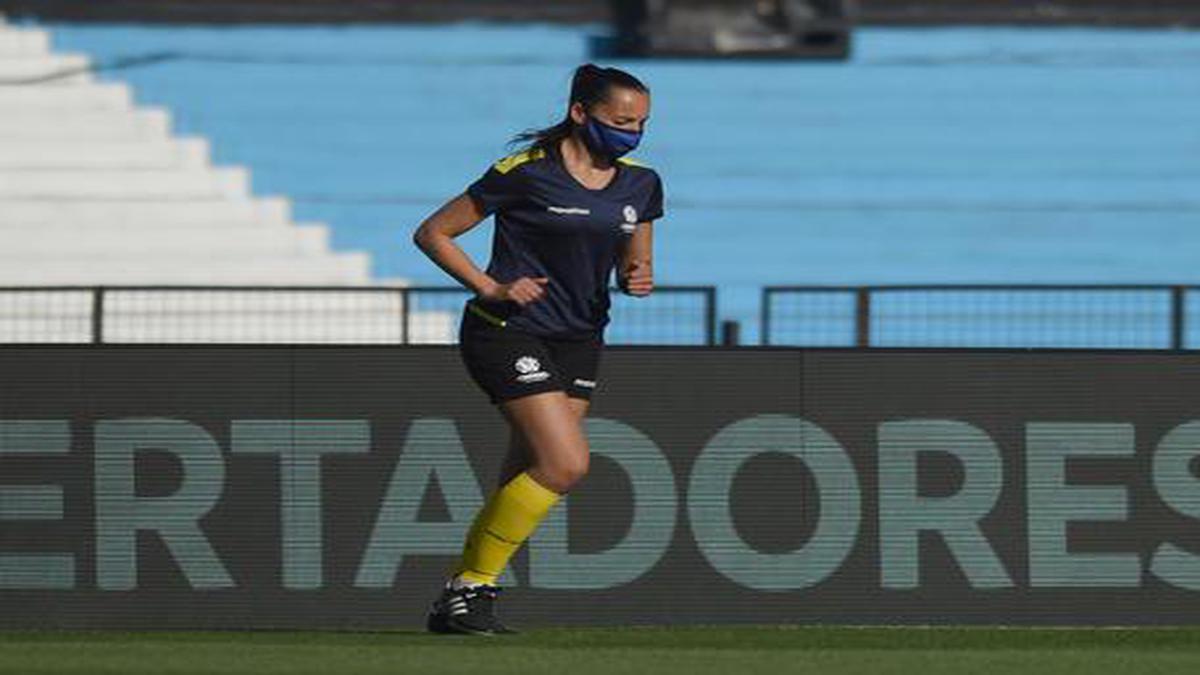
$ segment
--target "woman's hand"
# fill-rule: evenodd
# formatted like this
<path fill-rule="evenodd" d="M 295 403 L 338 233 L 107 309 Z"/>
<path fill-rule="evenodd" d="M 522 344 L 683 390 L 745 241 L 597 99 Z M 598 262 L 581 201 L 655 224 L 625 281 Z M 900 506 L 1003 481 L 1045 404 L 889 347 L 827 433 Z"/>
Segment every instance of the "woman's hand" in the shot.
<path fill-rule="evenodd" d="M 625 272 L 622 288 L 627 294 L 640 297 L 649 295 L 653 289 L 652 271 L 649 265 L 640 261 L 634 261 L 631 267 Z"/>
<path fill-rule="evenodd" d="M 545 277 L 522 277 L 508 284 L 498 283 L 482 295 L 486 300 L 497 301 L 513 301 L 523 306 L 542 299 L 545 295 L 545 286 L 549 283 L 549 279 Z"/>

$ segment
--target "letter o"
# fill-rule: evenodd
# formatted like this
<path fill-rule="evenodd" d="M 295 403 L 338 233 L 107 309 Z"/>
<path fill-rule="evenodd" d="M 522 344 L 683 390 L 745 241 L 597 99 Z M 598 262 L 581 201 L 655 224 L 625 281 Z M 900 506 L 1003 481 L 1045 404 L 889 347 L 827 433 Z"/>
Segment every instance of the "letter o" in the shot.
<path fill-rule="evenodd" d="M 706 445 L 697 458 L 691 473 L 687 501 L 690 524 L 699 550 L 718 572 L 743 586 L 763 591 L 787 591 L 809 587 L 826 579 L 842 564 L 856 541 L 861 519 L 861 494 L 854 466 L 842 447 L 830 434 L 811 422 L 789 415 L 760 415 L 735 422 L 718 432 Z M 730 507 L 730 494 L 734 478 L 741 465 L 752 457 L 767 452 L 777 452 L 789 455 L 804 463 L 814 476 L 821 504 L 818 524 L 810 540 L 794 551 L 776 554 L 762 553 L 749 546 L 736 531 Z"/>

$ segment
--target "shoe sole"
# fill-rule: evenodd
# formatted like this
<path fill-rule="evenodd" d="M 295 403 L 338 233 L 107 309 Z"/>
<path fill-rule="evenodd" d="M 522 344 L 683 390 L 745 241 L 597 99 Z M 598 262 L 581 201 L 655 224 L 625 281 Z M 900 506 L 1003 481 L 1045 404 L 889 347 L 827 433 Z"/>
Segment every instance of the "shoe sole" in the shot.
<path fill-rule="evenodd" d="M 438 634 L 457 634 L 493 637 L 503 634 L 496 631 L 479 630 L 457 623 L 452 619 L 448 619 L 439 615 L 430 614 L 427 618 L 426 628 L 428 632 Z M 505 634 L 514 633 L 516 631 L 506 631 Z"/>

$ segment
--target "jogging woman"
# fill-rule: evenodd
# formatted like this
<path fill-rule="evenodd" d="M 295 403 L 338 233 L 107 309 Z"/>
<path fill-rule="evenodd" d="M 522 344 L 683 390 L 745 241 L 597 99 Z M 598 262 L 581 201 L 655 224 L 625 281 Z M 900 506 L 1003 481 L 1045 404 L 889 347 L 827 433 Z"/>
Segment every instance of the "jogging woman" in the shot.
<path fill-rule="evenodd" d="M 589 451 L 582 423 L 597 382 L 596 374 L 609 318 L 609 279 L 615 266 L 621 291 L 641 297 L 652 292 L 652 221 L 662 216 L 662 185 L 655 171 L 622 156 L 637 146 L 649 113 L 649 90 L 638 79 L 621 70 L 585 64 L 574 72 L 566 116 L 556 125 L 516 136 L 526 149 L 497 161 L 476 181 L 423 222 L 413 237 L 416 244 L 438 265 L 475 294 L 465 305 L 459 331 L 459 350 L 470 377 L 499 408 L 510 427 L 510 440 L 498 487 L 478 513 L 466 537 L 461 558 L 428 615 L 427 628 L 435 632 L 491 634 L 511 632 L 494 617 L 497 580 L 513 554 L 534 531 L 552 507 L 588 473 Z M 492 253 L 486 272 L 481 272 L 453 240 L 493 213 L 496 217 Z"/>

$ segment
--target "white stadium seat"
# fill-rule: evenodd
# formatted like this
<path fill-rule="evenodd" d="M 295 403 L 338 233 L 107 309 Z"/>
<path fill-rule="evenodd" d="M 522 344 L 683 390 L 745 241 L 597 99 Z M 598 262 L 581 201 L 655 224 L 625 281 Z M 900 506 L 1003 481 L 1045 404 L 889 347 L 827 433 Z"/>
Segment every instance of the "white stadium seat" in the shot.
<path fill-rule="evenodd" d="M 45 29 L 9 27 L 0 16 L 0 287 L 201 285 L 206 286 L 315 286 L 360 287 L 373 284 L 368 253 L 331 250 L 329 228 L 321 223 L 295 224 L 287 198 L 252 195 L 250 171 L 243 167 L 213 166 L 209 139 L 173 136 L 171 114 L 163 108 L 136 106 L 128 85 L 97 81 L 86 55 L 53 53 L 51 36 Z M 400 337 L 402 296 L 392 291 L 109 291 L 105 291 L 105 338 L 115 341 L 312 342 L 396 342 Z M 0 288 L 0 341 L 87 341 L 91 333 L 92 294 L 87 291 L 29 291 Z M 408 334 L 412 341 L 443 342 L 452 339 L 457 318 L 446 311 L 413 313 Z M 404 279 L 392 279 L 386 286 L 407 286 Z"/>

